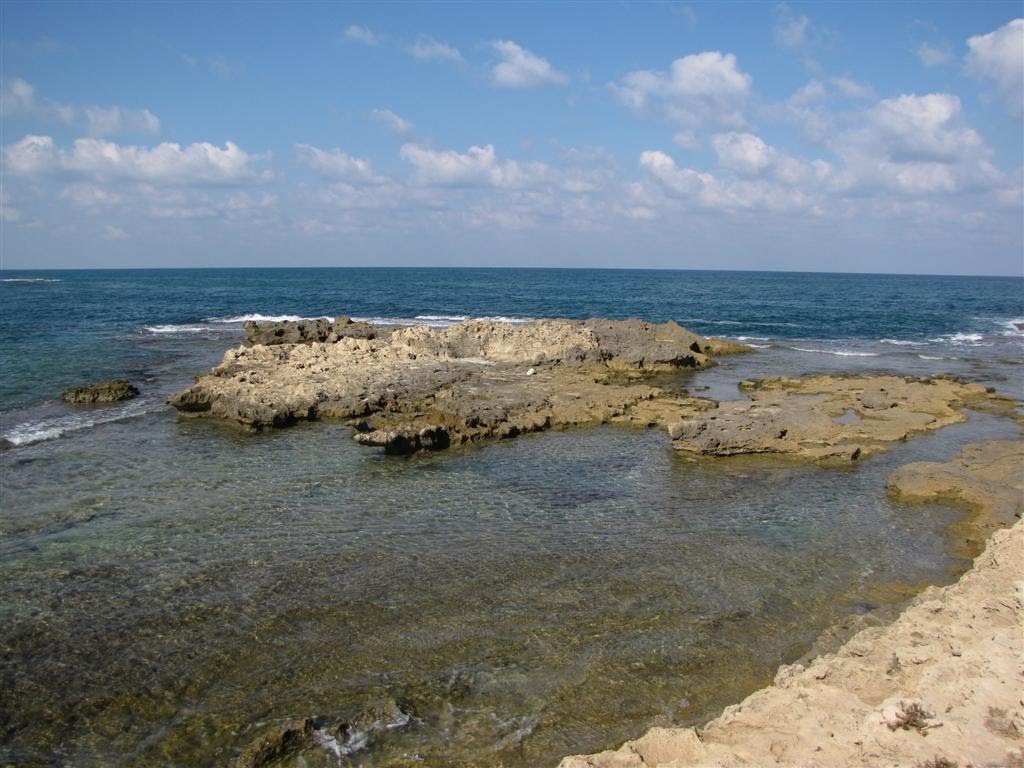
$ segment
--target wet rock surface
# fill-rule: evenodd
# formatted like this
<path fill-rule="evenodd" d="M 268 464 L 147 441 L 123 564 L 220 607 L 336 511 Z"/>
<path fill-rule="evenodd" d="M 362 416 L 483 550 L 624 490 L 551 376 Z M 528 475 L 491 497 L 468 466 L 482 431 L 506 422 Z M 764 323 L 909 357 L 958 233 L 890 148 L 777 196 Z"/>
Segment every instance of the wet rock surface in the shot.
<path fill-rule="evenodd" d="M 337 766 L 346 756 L 358 754 L 369 748 L 374 740 L 391 731 L 405 727 L 413 721 L 413 716 L 393 699 L 382 699 L 369 702 L 346 717 L 309 717 L 277 723 L 265 727 L 238 755 L 234 762 L 235 768 L 282 768 L 286 766 L 301 766 L 308 768 L 315 766 Z"/>
<path fill-rule="evenodd" d="M 439 330 L 422 326 L 383 330 L 341 318 L 332 322 L 314 321 L 246 326 L 250 341 L 273 340 L 227 351 L 222 364 L 168 401 L 183 414 L 214 416 L 253 429 L 286 426 L 302 419 L 333 418 L 347 420 L 356 428 L 356 441 L 395 453 L 436 450 L 489 437 L 503 438 L 550 428 L 626 420 L 634 409 L 648 423 L 661 423 L 707 407 L 709 403 L 644 383 L 645 376 L 674 371 L 705 368 L 713 364 L 711 353 L 726 354 L 749 350 L 741 345 L 701 337 L 672 322 L 543 320 L 522 324 L 472 320 Z"/>
<path fill-rule="evenodd" d="M 264 322 L 247 321 L 244 325 L 247 345 L 274 345 L 321 342 L 333 343 L 340 338 L 361 338 L 370 339 L 388 335 L 389 330 L 376 327 L 366 323 L 354 321 L 346 316 L 339 316 L 332 321 L 325 318 L 307 319 L 296 321 Z"/>
<path fill-rule="evenodd" d="M 919 379 L 911 377 L 878 375 L 874 376 L 816 376 L 799 378 L 769 378 L 741 383 L 750 400 L 727 401 L 697 417 L 678 421 L 669 427 L 675 449 L 690 455 L 729 456 L 744 454 L 781 454 L 814 461 L 846 463 L 885 449 L 883 445 L 966 420 L 964 409 L 970 407 L 1012 413 L 1015 401 L 996 395 L 982 386 L 942 377 Z"/>
<path fill-rule="evenodd" d="M 61 393 L 61 399 L 66 402 L 76 404 L 94 404 L 118 402 L 134 398 L 139 394 L 139 390 L 127 380 L 112 380 L 66 389 Z"/>

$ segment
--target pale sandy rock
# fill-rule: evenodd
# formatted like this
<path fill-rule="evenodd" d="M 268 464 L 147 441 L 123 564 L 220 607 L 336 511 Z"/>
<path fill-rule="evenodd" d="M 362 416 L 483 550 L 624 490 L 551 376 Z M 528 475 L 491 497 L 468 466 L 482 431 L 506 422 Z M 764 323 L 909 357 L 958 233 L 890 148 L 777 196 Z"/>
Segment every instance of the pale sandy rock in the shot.
<path fill-rule="evenodd" d="M 756 692 L 702 728 L 654 729 L 614 751 L 564 758 L 560 768 L 681 768 L 693 766 L 788 766 L 841 768 L 847 766 L 923 766 L 940 759 L 959 766 L 1024 766 L 1024 580 L 1024 521 L 995 533 L 971 569 L 954 586 L 927 589 L 889 627 L 864 629 L 834 654 L 822 656 L 805 665 L 781 667 L 773 686 Z M 985 515 L 1019 516 L 1024 506 L 1024 445 L 1016 441 L 968 446 L 953 462 L 912 464 L 893 473 L 890 484 L 894 494 L 919 501 L 955 498 Z"/>
<path fill-rule="evenodd" d="M 357 429 L 356 441 L 397 453 L 441 449 L 490 437 L 504 438 L 545 429 L 615 421 L 640 426 L 668 426 L 676 449 L 689 453 L 720 456 L 748 453 L 788 454 L 819 461 L 853 461 L 887 443 L 964 420 L 964 406 L 1012 406 L 979 386 L 942 378 L 919 380 L 893 376 L 772 379 L 749 383 L 750 399 L 717 403 L 652 386 L 646 381 L 655 373 L 710 367 L 712 349 L 732 354 L 749 348 L 698 336 L 675 323 L 653 324 L 638 320 L 545 320 L 522 324 L 476 320 L 440 329 L 418 326 L 376 333 L 341 317 L 330 325 L 330 338 L 337 337 L 337 329 L 358 326 L 353 332 L 330 341 L 310 340 L 327 332 L 327 323 L 284 324 L 286 334 L 308 334 L 302 342 L 262 344 L 227 351 L 220 366 L 168 401 L 183 414 L 217 417 L 254 429 L 286 426 L 302 419 L 333 418 L 347 420 Z M 260 333 L 277 338 L 273 327 L 260 327 Z"/>
<path fill-rule="evenodd" d="M 324 321 L 259 326 L 249 337 L 302 338 L 294 343 L 261 344 L 229 350 L 220 365 L 168 401 L 184 414 L 218 417 L 254 429 L 285 426 L 299 420 L 329 417 L 349 420 L 357 430 L 356 441 L 398 453 L 440 449 L 488 437 L 506 437 L 549 428 L 601 423 L 623 418 L 634 408 L 655 400 L 663 401 L 658 409 L 646 409 L 642 419 L 664 424 L 705 407 L 702 402 L 647 385 L 642 380 L 653 372 L 710 366 L 713 362 L 705 352 L 713 343 L 672 323 L 652 324 L 641 321 L 587 321 L 547 320 L 521 324 L 471 320 L 442 329 L 419 326 L 389 330 L 377 335 L 365 329 L 324 342 L 349 326 L 340 319 L 329 325 Z"/>
<path fill-rule="evenodd" d="M 742 388 L 749 392 L 749 400 L 726 401 L 700 417 L 676 423 L 669 428 L 675 449 L 697 455 L 726 456 L 742 454 L 784 454 L 819 461 L 851 461 L 885 449 L 883 444 L 904 440 L 915 434 L 937 429 L 966 419 L 963 409 L 968 406 L 1012 411 L 1014 403 L 978 385 L 943 377 L 924 379 L 894 376 L 818 376 L 799 378 L 771 378 L 743 383 Z"/>

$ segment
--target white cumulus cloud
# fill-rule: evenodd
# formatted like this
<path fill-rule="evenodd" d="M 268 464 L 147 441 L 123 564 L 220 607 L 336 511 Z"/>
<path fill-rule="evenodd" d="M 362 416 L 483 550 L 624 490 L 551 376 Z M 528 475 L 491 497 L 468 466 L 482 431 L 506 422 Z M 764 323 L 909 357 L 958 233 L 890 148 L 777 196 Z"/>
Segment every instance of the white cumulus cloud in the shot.
<path fill-rule="evenodd" d="M 991 153 L 978 133 L 963 123 L 960 100 L 953 94 L 935 93 L 926 95 L 908 94 L 882 100 L 863 114 L 863 124 L 839 134 L 831 144 L 846 165 L 835 181 L 837 188 L 865 192 L 885 190 L 905 195 L 951 194 L 966 191 L 990 191 L 1003 188 L 1010 182 L 989 160 Z"/>
<path fill-rule="evenodd" d="M 745 107 L 751 91 L 751 77 L 740 69 L 735 56 L 715 51 L 687 55 L 673 61 L 668 72 L 641 70 L 630 72 L 611 86 L 621 102 L 638 111 L 653 111 L 666 117 L 683 126 L 692 127 L 711 125 L 736 128 L 745 125 Z"/>
<path fill-rule="evenodd" d="M 426 35 L 422 35 L 406 49 L 413 57 L 422 61 L 445 60 L 460 63 L 464 61 L 459 49 Z"/>
<path fill-rule="evenodd" d="M 434 150 L 410 143 L 403 146 L 400 151 L 401 157 L 414 166 L 416 183 L 431 186 L 464 187 L 490 187 L 521 188 L 538 184 L 548 176 L 548 167 L 542 163 L 520 163 L 511 160 L 501 161 L 497 158 L 493 145 L 471 146 L 464 154 L 453 150 Z"/>
<path fill-rule="evenodd" d="M 224 149 L 205 142 L 184 146 L 174 143 L 162 143 L 153 147 L 130 146 L 93 138 L 78 138 L 69 149 L 59 148 L 50 136 L 28 135 L 19 141 L 4 148 L 4 158 L 9 171 L 17 175 L 82 177 L 100 181 L 120 180 L 157 182 L 188 185 L 228 185 L 266 182 L 272 178 L 272 172 L 255 168 L 258 158 L 246 152 L 232 142 L 227 142 Z"/>
<path fill-rule="evenodd" d="M 12 204 L 12 199 L 6 189 L 0 184 L 0 221 L 8 222 L 12 223 L 18 221 L 22 218 L 22 212 Z"/>
<path fill-rule="evenodd" d="M 371 163 L 367 160 L 351 156 L 336 148 L 328 151 L 306 144 L 297 144 L 295 148 L 298 160 L 325 178 L 361 185 L 372 185 L 381 183 L 385 180 L 373 170 Z"/>
<path fill-rule="evenodd" d="M 1005 100 L 1011 113 L 1018 118 L 1024 117 L 1024 18 L 1017 18 L 989 34 L 970 37 L 967 41 L 969 52 L 966 58 L 967 73 L 978 79 L 991 81 Z"/>
<path fill-rule="evenodd" d="M 922 42 L 914 51 L 917 56 L 923 65 L 930 68 L 942 65 L 952 60 L 952 54 L 947 48 Z"/>
<path fill-rule="evenodd" d="M 525 49 L 516 43 L 508 40 L 491 42 L 491 47 L 498 55 L 500 59 L 492 69 L 492 81 L 495 86 L 510 88 L 529 88 L 548 84 L 565 85 L 569 80 L 567 75 L 557 70 L 545 59 Z"/>
<path fill-rule="evenodd" d="M 376 108 L 370 111 L 369 116 L 374 120 L 384 125 L 394 132 L 400 134 L 407 134 L 412 133 L 415 127 L 412 122 L 398 115 L 394 112 L 388 109 L 382 109 Z"/>
<path fill-rule="evenodd" d="M 370 30 L 364 27 L 354 24 L 347 27 L 344 31 L 344 36 L 346 40 L 366 45 L 375 46 L 379 44 L 380 38 Z"/>
<path fill-rule="evenodd" d="M 38 95 L 34 86 L 21 78 L 4 79 L 0 91 L 0 117 L 28 117 L 47 122 L 55 122 L 71 125 L 82 125 L 91 136 L 104 136 L 122 133 L 155 134 L 160 132 L 160 121 L 149 109 L 136 109 L 118 106 L 102 107 L 93 105 L 83 107 L 57 102 Z"/>
<path fill-rule="evenodd" d="M 27 116 L 51 122 L 74 123 L 76 111 L 72 105 L 64 104 L 38 96 L 33 85 L 22 79 L 17 77 L 3 80 L 0 90 L 0 116 L 5 117 Z"/>
<path fill-rule="evenodd" d="M 790 49 L 800 49 L 807 43 L 807 37 L 811 22 L 807 16 L 794 13 L 788 5 L 782 4 L 776 8 L 777 21 L 773 31 L 775 41 L 777 45 Z"/>
<path fill-rule="evenodd" d="M 123 228 L 109 224 L 104 227 L 102 234 L 102 238 L 109 240 L 123 240 L 128 239 L 129 235 Z"/>
<path fill-rule="evenodd" d="M 84 112 L 88 131 L 93 136 L 104 136 L 121 133 L 136 133 L 155 134 L 160 132 L 160 120 L 147 109 L 129 109 L 117 106 L 106 108 L 92 106 L 85 108 Z"/>

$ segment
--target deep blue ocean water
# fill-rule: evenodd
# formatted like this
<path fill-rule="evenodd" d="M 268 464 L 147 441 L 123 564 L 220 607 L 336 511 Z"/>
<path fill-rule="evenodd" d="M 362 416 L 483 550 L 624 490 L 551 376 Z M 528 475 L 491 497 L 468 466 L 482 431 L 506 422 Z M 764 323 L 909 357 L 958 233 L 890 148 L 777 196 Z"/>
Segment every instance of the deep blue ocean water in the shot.
<path fill-rule="evenodd" d="M 445 325 L 467 317 L 640 317 L 746 341 L 759 349 L 687 378 L 690 390 L 720 399 L 735 398 L 742 378 L 822 372 L 952 373 L 1024 398 L 1024 279 L 621 270 L 257 269 L 231 270 L 0 272 L 0 436 L 12 446 L 0 454 L 0 763 L 134 766 L 223 765 L 274 722 L 306 717 L 345 718 L 374 700 L 395 700 L 413 715 L 409 722 L 330 742 L 302 757 L 306 765 L 553 766 L 564 753 L 604 749 L 655 724 L 698 722 L 770 680 L 776 665 L 796 659 L 823 628 L 850 612 L 866 610 L 962 569 L 946 532 L 959 513 L 938 507 L 902 508 L 886 498 L 885 476 L 907 461 L 949 459 L 965 442 L 1021 435 L 1013 421 L 981 414 L 842 471 L 741 460 L 710 467 L 680 461 L 661 432 L 612 427 L 540 435 L 426 456 L 392 458 L 356 445 L 344 425 L 325 422 L 251 436 L 204 420 L 180 420 L 163 401 L 241 342 L 244 318 L 350 316 L 386 323 Z M 130 378 L 143 394 L 127 404 L 75 409 L 57 400 L 64 387 L 112 377 Z"/>
<path fill-rule="evenodd" d="M 824 341 L 826 352 L 893 353 L 950 358 L 1020 358 L 1023 332 L 1012 324 L 1024 324 L 1024 278 L 1011 278 L 693 271 L 519 269 L 354 269 L 92 270 L 0 273 L 0 371 L 0 412 L 35 405 L 55 397 L 66 386 L 110 376 L 162 378 L 165 364 L 186 369 L 193 354 L 198 360 L 240 336 L 241 317 L 333 317 L 339 314 L 391 322 L 439 324 L 462 317 L 597 317 L 675 320 L 697 332 L 740 338 L 764 345 L 816 348 L 811 342 Z"/>

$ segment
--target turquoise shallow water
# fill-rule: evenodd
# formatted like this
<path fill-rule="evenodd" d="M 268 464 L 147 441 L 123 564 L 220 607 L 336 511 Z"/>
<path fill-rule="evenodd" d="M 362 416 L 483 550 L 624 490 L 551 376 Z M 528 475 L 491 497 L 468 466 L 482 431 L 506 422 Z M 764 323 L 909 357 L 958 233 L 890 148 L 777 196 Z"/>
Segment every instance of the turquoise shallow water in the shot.
<path fill-rule="evenodd" d="M 443 323 L 456 316 L 629 315 L 677 319 L 701 331 L 758 337 L 762 350 L 684 380 L 692 391 L 735 398 L 737 380 L 751 376 L 810 371 L 953 372 L 1020 393 L 1021 342 L 1011 323 L 1022 316 L 1020 282 L 960 279 L 648 273 L 297 271 L 51 274 L 51 283 L 2 283 L 4 338 L 2 435 L 18 445 L 0 453 L 0 582 L 0 760 L 16 763 L 95 765 L 223 765 L 271 722 L 310 716 L 342 722 L 374 700 L 392 700 L 411 716 L 407 723 L 309 750 L 306 765 L 544 765 L 567 753 L 605 748 L 654 724 L 696 722 L 768 681 L 777 665 L 803 654 L 820 629 L 849 612 L 869 610 L 907 586 L 948 580 L 959 567 L 946 534 L 954 510 L 892 506 L 885 497 L 885 476 L 907 460 L 949 458 L 967 441 L 1020 434 L 1011 423 L 988 415 L 909 442 L 846 472 L 748 460 L 696 466 L 675 456 L 662 432 L 611 427 L 540 435 L 406 460 L 359 448 L 342 425 L 321 422 L 257 436 L 176 417 L 161 401 L 238 342 L 243 314 L 351 315 Z M 141 402 L 75 412 L 52 400 L 63 385 L 109 375 L 126 375 L 144 388 Z"/>

